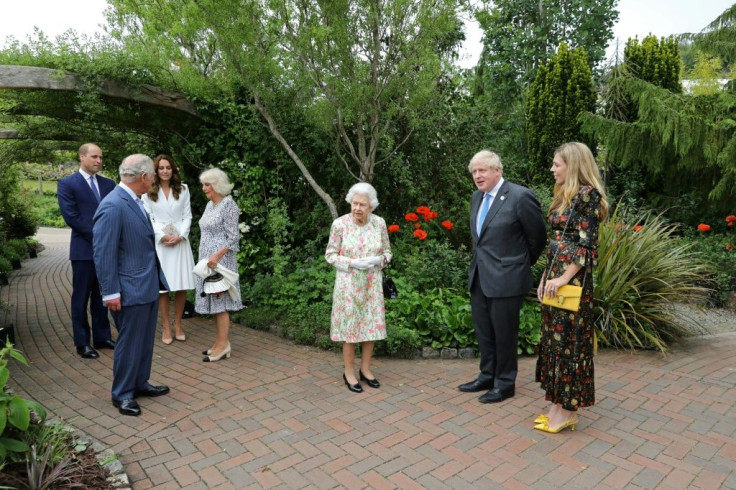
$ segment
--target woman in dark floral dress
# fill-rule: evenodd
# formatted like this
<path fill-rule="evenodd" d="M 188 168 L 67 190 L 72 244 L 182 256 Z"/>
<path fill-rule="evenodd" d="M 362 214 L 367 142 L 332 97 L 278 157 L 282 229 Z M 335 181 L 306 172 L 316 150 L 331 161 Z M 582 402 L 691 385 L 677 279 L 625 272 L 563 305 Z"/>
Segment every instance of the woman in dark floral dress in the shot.
<path fill-rule="evenodd" d="M 578 408 L 592 406 L 595 402 L 593 352 L 594 345 L 593 270 L 597 263 L 598 230 L 600 222 L 608 215 L 608 205 L 598 169 L 590 149 L 582 143 L 573 142 L 562 145 L 556 150 L 551 170 L 555 181 L 553 202 L 550 207 L 548 218 L 553 233 L 547 252 L 547 268 L 538 287 L 537 295 L 541 302 L 543 296 L 554 297 L 560 287 L 568 284 L 583 287 L 579 311 L 575 312 L 543 305 L 539 355 L 536 368 L 536 381 L 540 382 L 546 399 L 553 404 L 548 412 L 537 417 L 535 429 L 555 433 L 569 426 L 573 430 L 578 421 L 576 412 Z"/>

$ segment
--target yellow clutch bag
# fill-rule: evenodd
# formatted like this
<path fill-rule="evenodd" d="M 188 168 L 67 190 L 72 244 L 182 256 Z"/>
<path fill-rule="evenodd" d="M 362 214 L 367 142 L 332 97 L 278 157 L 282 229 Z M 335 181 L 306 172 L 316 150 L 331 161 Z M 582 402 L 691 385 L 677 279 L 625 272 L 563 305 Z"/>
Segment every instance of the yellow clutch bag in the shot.
<path fill-rule="evenodd" d="M 571 311 L 577 311 L 579 310 L 582 293 L 582 287 L 578 286 L 564 285 L 558 289 L 556 296 L 551 298 L 543 295 L 542 303 L 546 305 Z"/>

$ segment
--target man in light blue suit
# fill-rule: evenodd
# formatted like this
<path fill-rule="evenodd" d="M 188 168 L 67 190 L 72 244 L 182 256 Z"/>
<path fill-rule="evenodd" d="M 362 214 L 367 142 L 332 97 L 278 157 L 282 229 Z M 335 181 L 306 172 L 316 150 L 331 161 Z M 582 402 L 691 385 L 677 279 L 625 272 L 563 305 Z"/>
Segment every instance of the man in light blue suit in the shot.
<path fill-rule="evenodd" d="M 160 396 L 170 392 L 167 386 L 154 386 L 149 383 L 158 310 L 159 290 L 168 290 L 168 285 L 157 259 L 153 229 L 140 199 L 151 187 L 155 174 L 152 160 L 145 155 L 137 154 L 126 157 L 119 168 L 121 182 L 100 204 L 94 216 L 93 237 L 93 254 L 103 301 L 112 314 L 118 327 L 119 333 L 114 354 L 112 394 L 112 403 L 124 415 L 140 415 L 141 411 L 135 398 L 141 396 Z"/>

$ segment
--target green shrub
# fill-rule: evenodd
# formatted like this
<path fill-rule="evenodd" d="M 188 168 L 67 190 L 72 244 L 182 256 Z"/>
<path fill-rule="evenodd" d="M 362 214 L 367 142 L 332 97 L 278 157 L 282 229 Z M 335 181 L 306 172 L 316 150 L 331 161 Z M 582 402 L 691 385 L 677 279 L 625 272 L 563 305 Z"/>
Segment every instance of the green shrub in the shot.
<path fill-rule="evenodd" d="M 39 225 L 49 227 L 62 228 L 66 226 L 66 224 L 61 214 L 56 195 L 45 192 L 42 196 L 35 194 L 33 198 L 35 212 Z"/>
<path fill-rule="evenodd" d="M 595 277 L 594 303 L 597 314 L 596 331 L 602 345 L 633 348 L 655 348 L 665 352 L 669 343 L 689 333 L 676 323 L 672 311 L 673 303 L 695 301 L 703 297 L 706 289 L 699 285 L 706 272 L 701 257 L 692 250 L 692 244 L 677 238 L 675 234 L 677 226 L 666 223 L 661 216 L 648 213 L 635 213 L 629 214 L 620 208 L 600 227 L 598 266 Z"/>
<path fill-rule="evenodd" d="M 25 239 L 16 238 L 9 240 L 5 243 L 5 247 L 10 248 L 14 251 L 15 255 L 19 258 L 25 258 L 28 252 L 28 246 Z"/>
<path fill-rule="evenodd" d="M 300 344 L 311 345 L 315 345 L 321 337 L 325 336 L 329 339 L 331 320 L 331 304 L 327 303 L 318 303 L 307 306 L 297 306 L 286 312 L 283 318 L 282 327 L 286 330 L 282 333 Z"/>
<path fill-rule="evenodd" d="M 7 384 L 11 374 L 7 367 L 9 357 L 27 366 L 27 361 L 21 353 L 12 347 L 12 343 L 8 342 L 0 351 L 0 470 L 6 461 L 11 461 L 25 458 L 30 449 L 29 445 L 24 441 L 26 432 L 32 427 L 31 423 L 42 424 L 46 417 L 46 411 L 41 405 L 34 401 L 22 398 L 9 392 Z"/>
<path fill-rule="evenodd" d="M 470 253 L 463 247 L 456 249 L 446 240 L 426 240 L 420 244 L 414 236 L 398 238 L 396 243 L 392 242 L 392 250 L 394 257 L 389 270 L 393 278 L 400 277 L 410 284 L 414 290 L 427 291 L 438 288 L 443 288 L 460 290 L 468 288 L 468 270 L 470 259 Z"/>
<path fill-rule="evenodd" d="M 417 331 L 389 323 L 387 325 L 387 337 L 385 341 L 377 342 L 375 349 L 376 355 L 386 355 L 399 358 L 408 359 L 412 359 L 416 357 L 418 351 L 422 346 L 422 341 Z"/>
<path fill-rule="evenodd" d="M 520 319 L 517 353 L 520 355 L 531 355 L 535 353 L 540 340 L 541 324 L 541 309 L 539 301 L 535 300 L 531 302 L 524 302 L 520 315 Z"/>
<path fill-rule="evenodd" d="M 726 229 L 721 233 L 702 233 L 698 232 L 688 234 L 685 239 L 691 243 L 693 251 L 698 254 L 707 265 L 708 272 L 702 284 L 710 288 L 707 300 L 708 306 L 723 307 L 727 300 L 729 292 L 736 290 L 736 237 Z"/>
<path fill-rule="evenodd" d="M 0 272 L 9 272 L 12 270 L 12 266 L 8 258 L 7 258 L 2 255 L 0 255 Z"/>
<path fill-rule="evenodd" d="M 232 320 L 245 325 L 256 330 L 267 331 L 274 325 L 279 324 L 282 315 L 275 309 L 260 307 L 249 307 L 232 314 Z"/>

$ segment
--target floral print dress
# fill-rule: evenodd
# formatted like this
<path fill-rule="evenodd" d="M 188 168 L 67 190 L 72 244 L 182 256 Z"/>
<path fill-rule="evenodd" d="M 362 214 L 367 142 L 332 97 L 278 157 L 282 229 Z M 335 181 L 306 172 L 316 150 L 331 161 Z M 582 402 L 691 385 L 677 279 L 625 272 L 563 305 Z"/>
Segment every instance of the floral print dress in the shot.
<path fill-rule="evenodd" d="M 568 284 L 583 287 L 579 311 L 575 312 L 542 305 L 542 319 L 538 361 L 536 367 L 536 379 L 544 390 L 546 400 L 560 405 L 567 410 L 576 410 L 580 407 L 592 406 L 595 401 L 593 352 L 594 346 L 593 269 L 597 264 L 598 230 L 601 218 L 601 194 L 591 186 L 583 186 L 569 208 L 561 214 L 552 213 L 548 218 L 553 234 L 546 253 L 548 266 L 544 277 L 555 278 L 561 276 L 570 263 L 578 264 L 582 267 Z"/>
<path fill-rule="evenodd" d="M 336 219 L 332 225 L 325 257 L 328 263 L 334 265 L 337 271 L 333 295 L 333 303 L 331 319 L 331 341 L 354 343 L 386 339 L 385 314 L 381 267 L 374 267 L 364 270 L 359 270 L 348 266 L 352 259 L 381 255 L 384 259 L 383 264 L 388 264 L 392 258 L 386 224 L 383 218 L 370 214 L 365 225 L 360 225 L 349 214 Z"/>
<path fill-rule="evenodd" d="M 199 261 L 206 259 L 225 246 L 228 250 L 218 264 L 232 271 L 238 272 L 236 253 L 239 249 L 239 230 L 238 226 L 239 210 L 237 205 L 230 196 L 225 196 L 216 206 L 209 200 L 199 223 L 201 233 L 199 248 Z M 237 292 L 237 299 L 233 300 L 227 292 L 218 295 L 208 294 L 202 296 L 204 284 L 203 278 L 195 275 L 196 287 L 195 312 L 202 314 L 214 314 L 229 311 L 236 311 L 243 308 L 240 296 L 240 287 L 239 282 L 235 285 Z"/>

